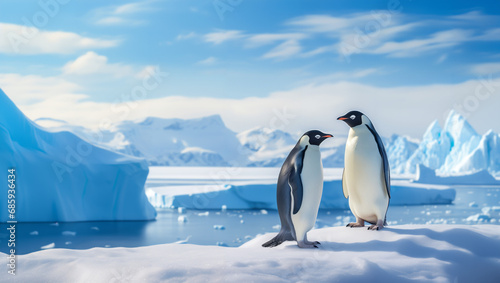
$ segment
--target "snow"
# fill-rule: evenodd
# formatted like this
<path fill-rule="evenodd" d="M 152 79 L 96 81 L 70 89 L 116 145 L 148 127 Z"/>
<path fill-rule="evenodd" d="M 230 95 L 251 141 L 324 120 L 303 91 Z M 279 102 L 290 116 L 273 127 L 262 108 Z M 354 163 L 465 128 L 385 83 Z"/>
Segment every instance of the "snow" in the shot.
<path fill-rule="evenodd" d="M 230 209 L 276 209 L 276 182 L 279 168 L 231 168 L 231 172 L 223 168 L 197 168 L 151 167 L 151 177 L 148 181 L 147 197 L 154 207 L 184 207 L 190 209 L 220 209 L 223 205 Z M 390 204 L 395 205 L 451 204 L 456 196 L 455 190 L 447 186 L 429 184 L 413 183 L 407 180 L 396 180 L 392 181 L 391 199 Z M 320 209 L 348 209 L 348 201 L 343 197 L 341 179 L 342 169 L 333 169 L 327 168 L 324 173 L 325 179 L 322 199 L 320 205 Z M 191 174 L 192 178 L 187 178 Z"/>
<path fill-rule="evenodd" d="M 87 250 L 73 250 L 57 248 L 17 256 L 17 276 L 4 275 L 0 278 L 1 282 L 156 282 L 164 281 L 177 282 L 373 282 L 497 282 L 500 277 L 500 225 L 394 225 L 379 231 L 368 231 L 364 229 L 337 227 L 312 230 L 308 233 L 309 239 L 320 241 L 322 245 L 317 249 L 299 249 L 295 242 L 287 242 L 275 248 L 262 248 L 261 244 L 275 235 L 275 233 L 260 236 L 237 248 L 218 246 L 200 246 L 188 244 L 168 244 L 135 248 L 94 248 Z M 7 255 L 0 254 L 1 265 L 6 266 Z"/>
<path fill-rule="evenodd" d="M 0 104 L 2 108 L 0 115 L 0 163 L 2 170 L 0 174 L 3 180 L 7 180 L 7 168 L 15 168 L 16 178 L 16 220 L 24 222 L 38 222 L 108 220 L 147 220 L 155 218 L 156 212 L 146 198 L 144 187 L 148 173 L 147 163 L 143 160 L 110 151 L 91 144 L 68 131 L 47 130 L 30 121 L 13 103 L 1 89 L 0 92 Z M 0 203 L 7 203 L 7 186 L 0 186 Z M 0 214 L 1 223 L 9 220 L 7 209 L 1 209 Z"/>

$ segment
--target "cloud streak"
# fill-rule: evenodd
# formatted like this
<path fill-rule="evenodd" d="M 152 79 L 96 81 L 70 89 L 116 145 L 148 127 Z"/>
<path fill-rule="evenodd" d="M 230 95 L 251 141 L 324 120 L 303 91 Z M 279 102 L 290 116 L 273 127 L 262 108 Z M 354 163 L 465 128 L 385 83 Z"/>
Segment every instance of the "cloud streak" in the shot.
<path fill-rule="evenodd" d="M 23 26 L 14 24 L 0 23 L 0 30 L 2 31 L 0 37 L 0 53 L 33 55 L 36 54 L 71 54 L 82 50 L 108 48 L 114 47 L 119 45 L 121 41 L 114 39 L 104 39 L 85 37 L 72 32 L 40 30 L 34 27 Z"/>

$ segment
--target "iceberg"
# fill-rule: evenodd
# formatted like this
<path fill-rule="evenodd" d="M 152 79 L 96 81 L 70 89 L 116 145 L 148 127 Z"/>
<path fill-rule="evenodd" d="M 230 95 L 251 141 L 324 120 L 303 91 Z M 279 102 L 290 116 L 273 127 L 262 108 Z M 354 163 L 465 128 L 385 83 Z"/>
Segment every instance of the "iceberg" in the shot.
<path fill-rule="evenodd" d="M 121 220 L 150 220 L 156 218 L 156 212 L 146 198 L 144 187 L 149 170 L 144 160 L 110 151 L 90 143 L 69 132 L 48 130 L 39 126 L 27 118 L 15 105 L 1 89 L 0 92 L 0 153 L 1 177 L 7 182 L 8 169 L 15 169 L 16 180 L 15 203 L 15 220 L 22 222 L 33 222 Z M 0 187 L 0 202 L 7 204 L 7 185 Z M 0 221 L 5 222 L 11 220 L 7 210 L 3 208 L 0 212 Z"/>
<path fill-rule="evenodd" d="M 422 165 L 418 164 L 417 168 L 416 179 L 412 182 L 417 183 L 434 184 L 457 185 L 500 185 L 500 180 L 495 179 L 487 170 L 478 171 L 474 173 L 468 174 L 440 176 L 436 176 L 436 171 Z"/>
<path fill-rule="evenodd" d="M 390 161 L 392 169 L 394 173 L 408 173 L 412 174 L 416 173 L 417 167 L 420 164 L 437 171 L 438 175 L 447 175 L 470 174 L 486 170 L 491 174 L 498 177 L 500 173 L 500 135 L 490 130 L 482 136 L 478 134 L 462 115 L 453 110 L 451 110 L 445 122 L 444 128 L 441 128 L 437 120 L 431 123 L 424 135 L 418 147 L 407 159 L 405 155 L 395 156 L 391 156 Z M 399 147 L 403 147 L 408 152 L 412 152 L 413 145 L 405 145 L 400 143 Z M 397 150 L 389 146 L 388 153 Z"/>
<path fill-rule="evenodd" d="M 216 174 L 207 169 L 200 169 L 189 172 L 195 177 L 190 180 L 181 176 L 189 174 L 178 168 L 173 168 L 171 175 L 162 174 L 168 167 L 151 167 L 153 179 L 148 180 L 149 185 L 146 192 L 149 200 L 155 207 L 181 207 L 200 210 L 221 209 L 224 205 L 228 209 L 277 209 L 276 198 L 276 179 L 279 168 L 260 168 L 256 171 L 251 168 L 238 168 L 238 173 L 231 178 L 219 179 L 210 178 Z M 454 201 L 456 193 L 454 189 L 447 186 L 414 183 L 402 180 L 393 180 L 392 185 L 390 205 L 450 204 Z M 325 169 L 325 179 L 322 198 L 320 204 L 320 209 L 349 209 L 348 202 L 343 196 L 341 179 L 342 169 Z"/>

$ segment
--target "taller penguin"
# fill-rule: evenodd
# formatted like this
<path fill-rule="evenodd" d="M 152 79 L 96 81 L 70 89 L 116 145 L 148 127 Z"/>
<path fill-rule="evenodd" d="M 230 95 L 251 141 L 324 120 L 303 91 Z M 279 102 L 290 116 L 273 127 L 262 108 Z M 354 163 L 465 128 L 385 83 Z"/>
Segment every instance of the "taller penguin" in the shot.
<path fill-rule="evenodd" d="M 277 187 L 277 203 L 281 224 L 281 229 L 277 236 L 262 245 L 264 247 L 275 247 L 286 241 L 296 240 L 300 248 L 310 248 L 317 247 L 318 242 L 309 242 L 307 239 L 307 232 L 314 227 L 322 194 L 323 186 L 323 168 L 319 149 L 319 145 L 326 139 L 333 136 L 316 130 L 312 130 L 305 133 L 299 140 L 286 159 L 281 169 L 278 180 Z"/>
<path fill-rule="evenodd" d="M 345 122 L 350 128 L 345 150 L 345 165 L 342 180 L 343 192 L 345 197 L 349 199 L 349 205 L 352 212 L 356 218 L 356 223 L 349 223 L 346 227 L 364 227 L 364 221 L 368 222 L 372 225 L 367 229 L 372 230 L 382 229 L 386 222 L 386 215 L 388 208 L 390 196 L 390 169 L 385 149 L 381 139 L 369 118 L 359 111 L 352 111 L 337 119 Z"/>

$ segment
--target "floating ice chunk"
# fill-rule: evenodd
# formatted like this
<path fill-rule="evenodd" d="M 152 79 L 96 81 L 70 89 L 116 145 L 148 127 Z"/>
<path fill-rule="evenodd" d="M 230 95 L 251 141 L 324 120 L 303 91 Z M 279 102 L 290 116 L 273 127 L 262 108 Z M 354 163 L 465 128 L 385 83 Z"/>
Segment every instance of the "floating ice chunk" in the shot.
<path fill-rule="evenodd" d="M 91 227 L 90 229 L 98 231 L 101 230 L 99 228 L 94 226 L 95 227 Z"/>
<path fill-rule="evenodd" d="M 67 241 L 66 240 L 65 245 L 70 245 L 73 243 L 71 241 Z"/>
<path fill-rule="evenodd" d="M 78 233 L 71 231 L 63 231 L 62 234 L 64 236 L 74 236 Z"/>
<path fill-rule="evenodd" d="M 177 209 L 179 214 L 184 214 L 185 212 L 185 208 L 183 207 L 178 207 L 178 209 Z"/>
<path fill-rule="evenodd" d="M 216 230 L 225 230 L 225 226 L 221 225 L 213 225 L 213 228 Z"/>
<path fill-rule="evenodd" d="M 225 212 L 226 210 L 227 212 L 227 205 L 222 205 L 221 207 L 221 211 Z"/>
<path fill-rule="evenodd" d="M 217 242 L 216 245 L 219 246 L 227 247 L 228 245 L 226 243 L 222 242 Z"/>
<path fill-rule="evenodd" d="M 209 211 L 205 211 L 207 212 L 199 213 L 198 212 L 198 216 L 209 216 Z"/>
<path fill-rule="evenodd" d="M 245 222 L 242 218 L 242 220 L 240 220 L 240 223 L 243 224 Z"/>
<path fill-rule="evenodd" d="M 55 243 L 51 243 L 47 245 L 41 247 L 41 249 L 51 249 L 55 247 Z"/>
<path fill-rule="evenodd" d="M 37 231 L 34 231 L 30 232 L 30 235 L 39 235 L 39 232 Z"/>
<path fill-rule="evenodd" d="M 184 223 L 188 221 L 187 217 L 182 215 L 178 217 L 178 222 L 180 223 Z"/>
<path fill-rule="evenodd" d="M 259 211 L 262 213 L 260 214 L 267 215 L 268 213 L 268 211 L 264 209 L 263 209 Z"/>
<path fill-rule="evenodd" d="M 191 237 L 191 235 L 188 235 L 186 239 L 177 241 L 174 243 L 179 244 L 184 244 L 188 243 L 188 242 Z"/>
<path fill-rule="evenodd" d="M 475 202 L 470 202 L 469 205 L 469 207 L 478 207 L 477 203 Z"/>

